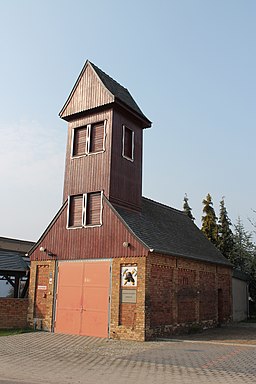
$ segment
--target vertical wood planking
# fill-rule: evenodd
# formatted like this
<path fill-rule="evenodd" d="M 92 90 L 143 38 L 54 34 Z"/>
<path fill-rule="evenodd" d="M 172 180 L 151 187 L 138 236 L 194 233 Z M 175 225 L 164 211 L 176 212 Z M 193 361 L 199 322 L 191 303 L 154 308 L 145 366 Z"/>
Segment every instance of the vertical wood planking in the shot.
<path fill-rule="evenodd" d="M 108 198 L 109 194 L 110 172 L 111 154 L 111 149 L 110 151 L 112 132 L 112 110 L 107 110 L 107 111 L 90 115 L 86 117 L 75 120 L 69 124 L 68 140 L 67 144 L 66 161 L 64 183 L 63 201 L 65 201 L 69 195 L 74 195 L 82 193 L 98 191 L 103 191 Z M 75 158 L 72 158 L 71 154 L 72 140 L 72 129 L 89 124 L 93 124 L 101 121 L 106 121 L 105 151 L 101 153 L 91 154 Z"/>
<path fill-rule="evenodd" d="M 114 97 L 105 87 L 101 82 L 90 65 L 87 65 L 74 92 L 65 109 L 63 112 L 62 117 L 64 118 L 83 111 L 88 110 L 104 105 L 108 104 L 114 101 Z"/>
<path fill-rule="evenodd" d="M 128 230 L 116 215 L 104 199 L 103 202 L 103 225 L 99 227 L 93 227 L 69 229 L 66 228 L 67 218 L 67 204 L 58 218 L 49 231 L 43 238 L 31 256 L 31 260 L 46 260 L 48 255 L 38 250 L 42 245 L 56 256 L 58 260 L 66 260 L 104 258 L 128 257 L 137 256 L 143 256 L 147 255 L 148 251 Z M 127 248 L 123 247 L 123 242 L 128 242 L 132 245 Z"/>

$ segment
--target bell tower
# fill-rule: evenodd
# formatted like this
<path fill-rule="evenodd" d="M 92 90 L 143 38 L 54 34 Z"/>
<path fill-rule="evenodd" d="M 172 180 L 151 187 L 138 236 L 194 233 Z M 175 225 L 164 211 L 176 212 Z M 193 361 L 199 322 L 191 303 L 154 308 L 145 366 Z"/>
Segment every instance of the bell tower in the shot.
<path fill-rule="evenodd" d="M 63 200 L 72 199 L 76 211 L 76 204 L 85 204 L 82 200 L 90 198 L 94 199 L 97 195 L 102 194 L 114 205 L 120 206 L 139 211 L 141 206 L 142 182 L 142 143 L 143 129 L 151 126 L 151 123 L 143 113 L 127 90 L 89 61 L 86 62 L 65 104 L 60 113 L 60 117 L 68 122 L 68 135 L 63 196 Z"/>

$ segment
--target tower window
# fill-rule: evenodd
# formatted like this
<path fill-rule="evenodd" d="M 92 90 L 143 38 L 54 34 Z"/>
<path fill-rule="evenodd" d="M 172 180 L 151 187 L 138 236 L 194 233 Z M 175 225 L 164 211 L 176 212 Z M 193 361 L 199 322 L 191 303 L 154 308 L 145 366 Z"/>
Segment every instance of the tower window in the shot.
<path fill-rule="evenodd" d="M 125 126 L 123 126 L 123 139 L 122 156 L 127 159 L 131 161 L 135 160 L 134 159 L 134 131 L 133 131 Z"/>
<path fill-rule="evenodd" d="M 76 128 L 73 131 L 73 141 L 72 156 L 78 156 L 85 155 L 86 153 L 87 133 L 87 126 L 82 127 Z"/>
<path fill-rule="evenodd" d="M 94 192 L 92 193 L 88 193 L 86 194 L 69 196 L 68 209 L 68 215 L 67 228 L 78 228 L 92 226 L 98 226 L 102 225 L 102 192 Z"/>
<path fill-rule="evenodd" d="M 90 154 L 103 152 L 105 149 L 105 139 L 106 121 L 97 123 L 91 124 L 81 127 L 75 128 L 73 130 L 72 144 L 72 148 L 71 157 L 77 157 L 82 156 Z"/>
<path fill-rule="evenodd" d="M 89 126 L 89 138 L 88 149 L 88 153 L 94 153 L 103 151 L 104 149 L 105 126 L 104 122 L 99 123 L 93 124 Z"/>
<path fill-rule="evenodd" d="M 70 196 L 69 201 L 69 209 L 68 226 L 71 227 L 81 227 L 83 222 L 83 195 L 77 195 L 75 196 Z"/>
<path fill-rule="evenodd" d="M 95 193 L 91 193 L 87 194 L 86 209 L 85 225 L 100 225 L 101 223 L 101 192 L 97 192 Z"/>

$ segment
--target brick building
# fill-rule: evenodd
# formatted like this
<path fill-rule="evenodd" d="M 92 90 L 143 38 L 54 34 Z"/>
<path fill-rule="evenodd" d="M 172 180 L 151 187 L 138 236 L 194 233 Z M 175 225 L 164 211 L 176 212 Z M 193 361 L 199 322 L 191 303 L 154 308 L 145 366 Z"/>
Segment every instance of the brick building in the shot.
<path fill-rule="evenodd" d="M 152 124 L 142 112 L 128 91 L 93 64 L 87 60 L 59 116 L 68 122 L 68 135 L 64 187 L 63 205 L 31 251 L 31 270 L 28 320 L 30 324 L 54 332 L 137 340 L 146 340 L 159 335 L 165 335 L 196 326 L 211 326 L 230 321 L 232 310 L 231 278 L 232 266 L 208 240 L 190 219 L 182 212 L 146 198 L 142 196 L 142 142 L 143 130 Z"/>

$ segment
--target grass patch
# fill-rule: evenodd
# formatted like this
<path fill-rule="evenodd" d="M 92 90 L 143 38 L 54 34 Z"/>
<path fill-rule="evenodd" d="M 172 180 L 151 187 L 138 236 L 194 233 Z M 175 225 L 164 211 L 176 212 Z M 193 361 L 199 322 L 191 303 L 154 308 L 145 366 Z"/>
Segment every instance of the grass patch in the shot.
<path fill-rule="evenodd" d="M 31 329 L 25 328 L 27 329 L 0 329 L 0 337 L 3 336 L 7 336 L 20 334 L 24 333 L 33 332 L 33 330 Z"/>
<path fill-rule="evenodd" d="M 254 318 L 256 317 L 252 318 L 242 321 L 245 323 L 256 323 L 256 318 Z"/>
<path fill-rule="evenodd" d="M 191 326 L 188 329 L 188 334 L 193 334 L 200 333 L 202 332 L 202 328 L 199 324 L 195 324 Z"/>

